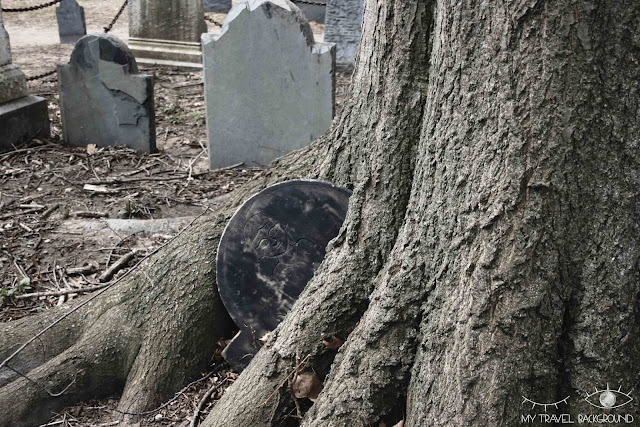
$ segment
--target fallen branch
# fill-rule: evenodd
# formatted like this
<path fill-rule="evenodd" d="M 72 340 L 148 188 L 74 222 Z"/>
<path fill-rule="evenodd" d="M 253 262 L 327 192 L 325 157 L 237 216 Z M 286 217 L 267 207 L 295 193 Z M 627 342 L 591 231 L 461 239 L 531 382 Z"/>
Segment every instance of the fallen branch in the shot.
<path fill-rule="evenodd" d="M 85 211 L 78 211 L 73 213 L 73 215 L 77 217 L 88 218 L 101 218 L 106 217 L 109 215 L 105 212 L 101 212 Z"/>
<path fill-rule="evenodd" d="M 102 289 L 110 285 L 112 283 L 108 282 L 103 284 L 74 289 L 66 289 L 57 291 L 41 292 L 22 294 L 15 297 L 15 299 L 23 299 L 44 297 L 55 296 L 59 296 L 77 293 L 86 293 L 91 292 Z"/>
<path fill-rule="evenodd" d="M 53 211 L 59 207 L 59 204 L 56 203 L 48 208 L 41 214 L 40 218 L 42 219 L 46 219 Z"/>
<path fill-rule="evenodd" d="M 124 255 L 116 262 L 104 272 L 100 275 L 99 280 L 101 282 L 106 282 L 110 280 L 115 274 L 126 266 L 134 257 L 135 253 L 133 251 Z"/>
<path fill-rule="evenodd" d="M 195 427 L 199 419 L 199 415 L 204 409 L 212 394 L 218 389 L 219 385 L 214 383 L 205 394 L 201 399 L 199 403 L 194 411 L 192 415 L 192 419 L 188 427 Z"/>

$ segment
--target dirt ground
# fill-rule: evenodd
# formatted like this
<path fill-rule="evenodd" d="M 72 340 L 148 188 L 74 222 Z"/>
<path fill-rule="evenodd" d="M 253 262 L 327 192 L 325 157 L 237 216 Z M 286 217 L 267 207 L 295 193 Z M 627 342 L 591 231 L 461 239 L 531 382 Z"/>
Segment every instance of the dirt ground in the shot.
<path fill-rule="evenodd" d="M 30 92 L 48 99 L 52 133 L 49 140 L 33 140 L 13 151 L 0 154 L 0 322 L 10 321 L 58 305 L 107 285 L 145 256 L 174 236 L 195 217 L 214 208 L 235 187 L 261 171 L 256 165 L 244 165 L 223 170 L 209 171 L 208 164 L 202 72 L 165 67 L 141 67 L 141 72 L 154 75 L 158 153 L 143 157 L 124 147 L 102 149 L 61 146 L 61 130 L 57 83 L 54 76 L 28 83 Z M 14 62 L 29 76 L 52 70 L 57 62 L 67 62 L 73 46 L 58 44 L 54 7 L 35 12 L 4 15 L 5 25 L 10 35 Z M 218 355 L 212 355 L 211 370 L 203 373 L 201 381 L 184 389 L 169 403 L 143 417 L 141 425 L 187 426 L 197 405 L 208 390 L 215 389 L 201 418 L 237 376 Z M 116 396 L 108 400 L 87 402 L 64 410 L 46 426 L 117 426 Z M 120 0 L 82 0 L 89 31 L 98 31 L 109 22 L 122 4 Z M 349 74 L 338 73 L 336 97 L 338 114 L 350 80 Z M 125 12 L 113 29 L 115 35 L 127 40 L 127 16 Z M 20 7 L 41 3 L 35 0 L 3 0 L 2 7 Z M 323 25 L 311 23 L 318 40 L 323 38 Z M 207 14 L 215 20 L 222 23 L 224 14 Z M 210 23 L 210 32 L 218 31 L 218 27 Z"/>

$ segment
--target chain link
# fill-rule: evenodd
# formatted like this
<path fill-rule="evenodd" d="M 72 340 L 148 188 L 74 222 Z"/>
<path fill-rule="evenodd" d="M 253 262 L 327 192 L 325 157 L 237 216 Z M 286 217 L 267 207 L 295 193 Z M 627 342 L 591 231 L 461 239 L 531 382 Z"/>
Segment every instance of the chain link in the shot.
<path fill-rule="evenodd" d="M 298 3 L 311 5 L 322 6 L 327 6 L 326 1 L 322 2 L 323 1 L 304 0 L 292 0 L 293 3 Z"/>
<path fill-rule="evenodd" d="M 27 81 L 32 81 L 42 79 L 46 77 L 50 76 L 56 73 L 58 71 L 54 69 L 55 70 L 50 71 L 40 74 L 29 77 L 26 78 Z"/>
<path fill-rule="evenodd" d="M 63 0 L 53 0 L 49 2 L 39 5 L 21 8 L 2 8 L 2 12 L 11 13 L 23 12 L 36 11 L 42 9 L 53 6 L 61 2 Z"/>
<path fill-rule="evenodd" d="M 209 17 L 205 15 L 204 19 L 209 22 L 213 24 L 218 27 L 222 27 L 223 25 L 220 23 L 216 21 L 212 18 Z"/>
<path fill-rule="evenodd" d="M 107 33 L 111 30 L 122 14 L 124 10 L 128 3 L 128 0 L 125 0 L 123 4 L 115 16 L 107 27 L 104 27 L 104 32 Z M 58 71 L 55 69 L 50 71 L 29 77 L 25 80 L 29 81 L 33 81 L 42 79 L 52 75 Z M 50 5 L 51 5 L 59 2 L 63 0 L 53 0 Z"/>
<path fill-rule="evenodd" d="M 107 33 L 111 31 L 113 27 L 120 17 L 124 11 L 128 3 L 128 0 L 125 0 L 121 7 L 110 23 L 107 27 L 104 27 L 104 32 Z"/>

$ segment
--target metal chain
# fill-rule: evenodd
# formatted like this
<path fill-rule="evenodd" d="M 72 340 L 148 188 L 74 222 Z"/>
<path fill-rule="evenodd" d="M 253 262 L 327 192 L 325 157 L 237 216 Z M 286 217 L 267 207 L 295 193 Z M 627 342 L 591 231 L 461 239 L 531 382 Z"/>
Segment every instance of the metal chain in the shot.
<path fill-rule="evenodd" d="M 293 3 L 298 3 L 311 5 L 322 6 L 327 6 L 326 1 L 322 2 L 323 1 L 304 0 L 292 0 Z"/>
<path fill-rule="evenodd" d="M 47 77 L 56 73 L 58 71 L 54 69 L 55 70 L 50 71 L 40 74 L 29 77 L 25 80 L 29 81 L 32 81 L 41 79 Z"/>
<path fill-rule="evenodd" d="M 128 0 L 125 0 L 121 7 L 110 23 L 107 27 L 104 27 L 104 32 L 107 33 L 112 30 L 113 27 L 120 17 L 124 11 L 128 3 Z"/>
<path fill-rule="evenodd" d="M 2 8 L 2 12 L 10 13 L 23 12 L 35 11 L 49 7 L 57 4 L 61 2 L 63 0 L 53 0 L 49 2 L 44 4 L 39 5 L 21 8 Z"/>
<path fill-rule="evenodd" d="M 220 23 L 216 21 L 212 18 L 209 17 L 205 15 L 204 19 L 209 22 L 212 23 L 218 27 L 222 27 L 223 25 Z"/>
<path fill-rule="evenodd" d="M 111 30 L 122 14 L 124 10 L 128 3 L 128 0 L 125 0 L 123 4 L 115 16 L 107 27 L 104 27 L 104 32 L 107 33 Z M 55 69 L 50 71 L 40 74 L 29 77 L 25 80 L 30 81 L 38 80 L 53 75 L 58 71 Z M 63 0 L 53 0 L 50 5 L 51 5 L 59 2 Z"/>

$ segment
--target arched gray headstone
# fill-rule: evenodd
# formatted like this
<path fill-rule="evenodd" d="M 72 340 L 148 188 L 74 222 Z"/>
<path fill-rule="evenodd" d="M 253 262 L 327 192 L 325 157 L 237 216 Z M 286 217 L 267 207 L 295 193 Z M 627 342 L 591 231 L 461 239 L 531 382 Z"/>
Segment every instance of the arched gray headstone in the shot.
<path fill-rule="evenodd" d="M 91 34 L 80 39 L 73 50 L 69 64 L 58 64 L 58 71 L 61 114 L 64 140 L 68 144 L 78 146 L 94 144 L 100 147 L 116 145 L 125 145 L 142 153 L 156 152 L 155 134 L 153 80 L 152 76 L 138 74 L 137 64 L 131 52 L 123 42 L 114 36 L 107 34 Z"/>
<path fill-rule="evenodd" d="M 248 165 L 265 165 L 289 152 L 306 146 L 331 127 L 334 111 L 334 77 L 335 49 L 333 44 L 315 43 L 309 23 L 298 8 L 288 0 L 251 0 L 237 3 L 225 19 L 220 35 L 202 34 L 207 122 L 210 162 L 212 168 L 224 167 L 242 162 Z"/>
<path fill-rule="evenodd" d="M 237 369 L 244 369 L 259 347 L 257 340 L 275 328 L 289 311 L 291 307 L 324 258 L 327 243 L 337 236 L 346 215 L 350 191 L 323 181 L 295 180 L 271 186 L 246 201 L 229 222 L 219 244 L 217 264 L 217 276 L 219 293 L 224 304 L 240 331 L 223 354 L 229 363 Z"/>
<path fill-rule="evenodd" d="M 79 5 L 76 0 L 62 0 L 60 4 L 56 9 L 56 14 L 58 25 L 60 41 L 61 44 L 74 44 L 82 37 L 86 34 L 86 29 L 84 8 Z"/>

